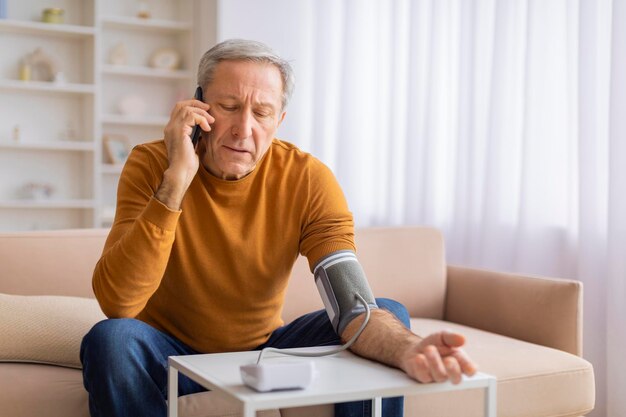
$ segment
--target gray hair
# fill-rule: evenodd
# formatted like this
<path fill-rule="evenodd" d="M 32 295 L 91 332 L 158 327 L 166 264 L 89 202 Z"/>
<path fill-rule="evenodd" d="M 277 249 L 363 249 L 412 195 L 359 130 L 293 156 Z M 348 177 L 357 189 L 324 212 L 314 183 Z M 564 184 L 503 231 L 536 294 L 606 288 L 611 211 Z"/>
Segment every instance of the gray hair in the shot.
<path fill-rule="evenodd" d="M 255 62 L 261 62 L 273 64 L 280 72 L 283 84 L 282 101 L 282 109 L 285 109 L 292 94 L 295 84 L 295 78 L 291 65 L 277 54 L 269 47 L 261 42 L 249 40 L 237 39 L 230 39 L 217 44 L 207 51 L 202 57 L 199 64 L 197 76 L 198 85 L 205 87 L 212 82 L 216 66 L 221 62 L 227 60 L 239 60 Z"/>

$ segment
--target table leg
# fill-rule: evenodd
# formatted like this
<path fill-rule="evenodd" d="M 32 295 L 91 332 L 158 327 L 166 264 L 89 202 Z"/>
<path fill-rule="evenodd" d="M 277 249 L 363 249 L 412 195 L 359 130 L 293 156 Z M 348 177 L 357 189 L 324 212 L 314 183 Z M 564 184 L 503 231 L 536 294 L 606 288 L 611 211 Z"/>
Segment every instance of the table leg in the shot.
<path fill-rule="evenodd" d="M 243 417 L 255 417 L 256 415 L 256 411 L 253 407 L 246 403 L 244 403 L 243 410 Z"/>
<path fill-rule="evenodd" d="M 485 413 L 486 417 L 497 417 L 497 380 L 494 378 L 490 378 L 486 389 L 485 404 Z"/>
<path fill-rule="evenodd" d="M 372 416 L 375 417 L 381 417 L 382 415 L 382 398 L 380 397 L 375 397 L 372 402 L 373 407 L 372 410 Z"/>
<path fill-rule="evenodd" d="M 178 417 L 177 411 L 178 399 L 178 370 L 169 364 L 168 369 L 168 417 Z"/>

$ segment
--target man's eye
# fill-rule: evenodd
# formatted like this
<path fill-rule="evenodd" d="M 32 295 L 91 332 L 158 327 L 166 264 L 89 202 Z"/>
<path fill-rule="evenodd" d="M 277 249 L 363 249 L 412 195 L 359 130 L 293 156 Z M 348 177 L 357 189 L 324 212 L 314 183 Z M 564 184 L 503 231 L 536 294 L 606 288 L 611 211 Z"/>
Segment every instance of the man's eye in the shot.
<path fill-rule="evenodd" d="M 226 110 L 227 111 L 234 111 L 238 108 L 235 106 L 233 106 L 221 105 L 222 109 Z"/>
<path fill-rule="evenodd" d="M 258 117 L 268 117 L 269 115 L 268 113 L 264 112 L 254 112 L 254 114 Z"/>

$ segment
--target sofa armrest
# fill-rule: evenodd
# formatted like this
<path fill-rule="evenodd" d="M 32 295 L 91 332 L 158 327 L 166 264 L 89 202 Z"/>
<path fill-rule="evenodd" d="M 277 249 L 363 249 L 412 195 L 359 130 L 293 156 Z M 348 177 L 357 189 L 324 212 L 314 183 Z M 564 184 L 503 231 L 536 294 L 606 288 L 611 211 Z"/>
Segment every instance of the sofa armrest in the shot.
<path fill-rule="evenodd" d="M 554 348 L 580 356 L 582 355 L 582 283 L 578 281 L 527 276 L 453 266 L 447 266 L 447 290 L 444 316 L 446 320 L 541 345 Z"/>

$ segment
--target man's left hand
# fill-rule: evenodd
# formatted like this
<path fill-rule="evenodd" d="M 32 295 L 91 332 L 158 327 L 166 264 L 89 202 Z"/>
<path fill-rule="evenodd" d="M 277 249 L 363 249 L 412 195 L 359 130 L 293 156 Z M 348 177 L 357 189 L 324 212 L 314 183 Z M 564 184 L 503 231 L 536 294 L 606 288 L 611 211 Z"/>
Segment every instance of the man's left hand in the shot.
<path fill-rule="evenodd" d="M 450 381 L 455 384 L 460 383 L 463 374 L 470 376 L 476 373 L 477 367 L 461 348 L 466 343 L 463 335 L 446 331 L 442 331 L 429 335 L 403 355 L 400 367 L 411 377 L 422 383 Z"/>

